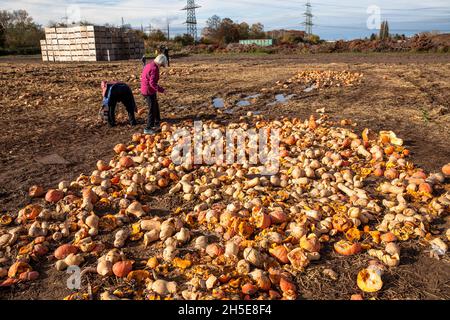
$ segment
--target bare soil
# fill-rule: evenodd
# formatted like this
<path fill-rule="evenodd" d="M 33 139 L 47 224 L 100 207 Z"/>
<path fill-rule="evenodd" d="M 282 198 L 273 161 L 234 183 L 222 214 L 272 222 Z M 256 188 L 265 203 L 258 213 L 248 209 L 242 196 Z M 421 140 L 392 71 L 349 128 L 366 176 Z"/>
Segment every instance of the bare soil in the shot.
<path fill-rule="evenodd" d="M 212 119 L 225 122 L 234 121 L 249 111 L 260 111 L 266 118 L 296 117 L 305 118 L 322 107 L 333 120 L 350 118 L 357 123 L 357 129 L 392 130 L 405 141 L 412 154 L 411 161 L 429 171 L 437 171 L 450 160 L 450 54 L 328 54 L 322 55 L 284 56 L 230 55 L 192 56 L 173 61 L 173 72 L 162 76 L 161 85 L 167 88 L 167 94 L 160 96 L 161 113 L 165 121 L 177 122 L 187 119 Z M 139 116 L 138 128 L 128 126 L 124 110 L 120 109 L 119 126 L 112 129 L 99 121 L 97 116 L 101 100 L 100 80 L 118 80 L 126 82 L 134 89 L 139 108 L 146 109 L 143 99 L 139 96 L 139 78 L 142 67 L 139 61 L 106 63 L 45 64 L 34 60 L 20 59 L 1 59 L 0 67 L 0 162 L 0 213 L 14 213 L 32 201 L 27 195 L 29 186 L 36 184 L 49 188 L 56 186 L 59 181 L 74 179 L 82 173 L 91 173 L 98 159 L 109 160 L 113 154 L 112 149 L 116 144 L 129 142 L 133 133 L 143 130 L 146 117 L 145 112 Z M 439 261 L 428 257 L 425 247 L 418 243 L 403 244 L 401 266 L 388 272 L 383 290 L 376 294 L 365 296 L 383 299 L 450 299 L 450 270 L 448 256 Z M 258 93 L 264 88 L 272 88 L 278 80 L 285 80 L 305 69 L 346 70 L 365 73 L 363 84 L 354 87 L 332 88 L 305 93 L 301 88 L 276 92 L 298 95 L 286 103 L 268 106 L 274 99 L 274 94 L 264 94 L 249 107 L 235 108 L 232 114 L 223 113 L 212 107 L 212 98 L 219 97 L 224 98 L 227 106 L 231 106 L 244 97 Z M 320 264 L 314 265 L 298 279 L 301 299 L 347 299 L 358 290 L 354 278 L 365 262 L 359 258 L 343 258 L 326 251 Z M 0 299 L 60 299 L 71 292 L 66 287 L 67 274 L 52 271 L 52 261 L 44 261 L 39 264 L 40 279 L 30 284 L 22 284 L 17 287 L 0 289 Z M 182 200 L 161 194 L 151 199 L 150 204 L 164 213 L 182 205 Z M 325 267 L 332 268 L 340 275 L 337 281 L 329 280 L 320 273 Z M 61 156 L 67 163 L 54 164 L 43 161 L 44 156 Z M 447 220 L 435 230 L 449 225 Z M 100 280 L 90 275 L 92 283 Z"/>

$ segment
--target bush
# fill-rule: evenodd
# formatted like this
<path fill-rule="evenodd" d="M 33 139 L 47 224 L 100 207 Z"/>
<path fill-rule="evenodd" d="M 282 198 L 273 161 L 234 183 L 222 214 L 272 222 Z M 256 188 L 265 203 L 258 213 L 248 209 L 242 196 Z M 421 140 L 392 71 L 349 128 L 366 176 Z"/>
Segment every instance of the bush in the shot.
<path fill-rule="evenodd" d="M 0 45 L 2 48 L 2 54 L 36 54 L 40 52 L 40 40 L 44 38 L 44 32 L 41 26 L 36 24 L 26 11 L 22 10 L 9 12 L 9 11 L 2 10 L 0 13 Z"/>
<path fill-rule="evenodd" d="M 191 35 L 187 34 L 183 34 L 181 37 L 180 35 L 174 38 L 174 42 L 180 43 L 183 46 L 193 45 L 195 42 L 195 40 Z"/>

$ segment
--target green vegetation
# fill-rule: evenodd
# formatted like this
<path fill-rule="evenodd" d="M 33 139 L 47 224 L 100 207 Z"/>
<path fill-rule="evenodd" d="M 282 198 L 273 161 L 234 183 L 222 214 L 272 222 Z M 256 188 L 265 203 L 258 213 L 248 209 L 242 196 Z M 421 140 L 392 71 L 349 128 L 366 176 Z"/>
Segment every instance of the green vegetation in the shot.
<path fill-rule="evenodd" d="M 11 11 L 1 10 L 0 13 L 0 55 L 19 54 L 36 54 L 40 52 L 40 40 L 45 36 L 41 26 L 35 23 L 28 13 L 24 10 Z"/>

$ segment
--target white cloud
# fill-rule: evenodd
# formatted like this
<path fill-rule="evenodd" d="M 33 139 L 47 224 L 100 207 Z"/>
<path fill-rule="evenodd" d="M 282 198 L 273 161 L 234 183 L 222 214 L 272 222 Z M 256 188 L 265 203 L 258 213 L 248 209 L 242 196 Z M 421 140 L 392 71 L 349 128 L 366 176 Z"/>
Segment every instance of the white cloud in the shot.
<path fill-rule="evenodd" d="M 421 1 L 417 0 L 358 0 L 311 0 L 314 15 L 315 31 L 329 38 L 337 37 L 366 35 L 370 32 L 364 27 L 367 17 L 366 8 L 372 5 L 378 5 L 381 9 L 383 17 L 391 20 L 391 29 L 418 31 L 425 30 L 440 29 L 446 31 L 450 31 L 450 4 L 448 0 Z M 6 10 L 25 9 L 40 23 L 45 25 L 50 21 L 60 21 L 66 14 L 66 9 L 71 5 L 80 5 L 82 19 L 98 24 L 109 23 L 120 25 L 122 16 L 125 22 L 137 27 L 142 24 L 146 26 L 150 23 L 155 27 L 165 28 L 167 18 L 171 21 L 172 28 L 176 33 L 183 32 L 184 28 L 185 12 L 180 10 L 187 4 L 182 0 L 166 0 L 162 1 L 148 0 L 127 0 L 123 1 L 113 0 L 63 0 L 59 1 L 49 0 L 0 0 L 1 7 Z M 236 21 L 259 22 L 263 23 L 267 29 L 278 28 L 292 28 L 301 29 L 302 25 L 305 0 L 197 0 L 198 4 L 202 6 L 197 13 L 199 29 L 203 27 L 207 19 L 214 14 L 224 17 L 229 17 Z"/>

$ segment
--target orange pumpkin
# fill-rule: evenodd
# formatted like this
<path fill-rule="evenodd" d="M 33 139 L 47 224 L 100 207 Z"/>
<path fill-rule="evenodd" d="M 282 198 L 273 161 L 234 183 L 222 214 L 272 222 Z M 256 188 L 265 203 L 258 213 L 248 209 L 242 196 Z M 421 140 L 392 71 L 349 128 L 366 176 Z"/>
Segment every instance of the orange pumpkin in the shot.
<path fill-rule="evenodd" d="M 21 210 L 22 215 L 27 219 L 29 220 L 33 220 L 41 213 L 42 209 L 42 207 L 38 205 L 28 205 L 28 206 Z"/>
<path fill-rule="evenodd" d="M 161 188 L 165 188 L 169 185 L 169 181 L 167 179 L 163 178 L 162 178 L 158 180 L 158 186 Z"/>
<path fill-rule="evenodd" d="M 352 141 L 350 140 L 352 139 L 347 138 L 343 141 L 342 146 L 343 148 L 347 148 L 350 147 Z"/>
<path fill-rule="evenodd" d="M 269 213 L 271 219 L 271 223 L 274 224 L 281 224 L 287 221 L 287 216 L 284 212 L 280 210 L 277 210 Z"/>
<path fill-rule="evenodd" d="M 449 163 L 445 165 L 444 165 L 442 169 L 442 172 L 445 176 L 450 177 L 450 163 Z"/>
<path fill-rule="evenodd" d="M 117 277 L 122 278 L 127 277 L 128 275 L 132 270 L 133 262 L 128 260 L 126 261 L 120 261 L 114 264 L 113 267 L 113 272 Z"/>
<path fill-rule="evenodd" d="M 108 170 L 112 168 L 105 162 L 101 160 L 100 159 L 97 163 L 97 169 L 100 171 L 106 171 Z"/>
<path fill-rule="evenodd" d="M 39 278 L 39 272 L 35 271 L 28 271 L 21 273 L 19 276 L 19 280 L 24 281 L 33 281 Z"/>
<path fill-rule="evenodd" d="M 344 216 L 339 214 L 335 214 L 332 219 L 332 221 L 333 229 L 334 229 L 341 232 L 345 232 L 352 227 L 352 221 L 348 219 L 348 218 Z"/>
<path fill-rule="evenodd" d="M 266 229 L 270 227 L 271 223 L 271 217 L 268 215 L 262 212 L 258 212 L 254 218 L 256 227 L 262 229 Z"/>
<path fill-rule="evenodd" d="M 390 146 L 386 147 L 384 151 L 386 155 L 391 155 L 395 152 L 395 148 L 393 146 Z"/>
<path fill-rule="evenodd" d="M 381 168 L 376 168 L 374 171 L 374 175 L 377 177 L 382 177 L 384 174 L 384 170 Z"/>
<path fill-rule="evenodd" d="M 78 247 L 74 246 L 70 244 L 64 244 L 57 248 L 54 253 L 55 258 L 56 258 L 59 260 L 65 259 L 68 255 L 72 254 L 76 254 L 78 251 Z"/>
<path fill-rule="evenodd" d="M 282 276 L 280 279 L 280 288 L 283 293 L 295 293 L 296 289 L 296 288 L 295 284 L 291 281 Z"/>
<path fill-rule="evenodd" d="M 431 194 L 433 191 L 433 189 L 431 185 L 427 183 L 421 183 L 419 186 L 419 191 L 425 193 Z"/>
<path fill-rule="evenodd" d="M 18 261 L 11 265 L 11 266 L 8 271 L 8 277 L 11 278 L 15 278 L 22 273 L 32 271 L 32 269 L 30 265 L 24 262 Z"/>
<path fill-rule="evenodd" d="M 315 130 L 317 129 L 317 125 L 316 120 L 314 115 L 311 115 L 309 121 L 308 126 L 310 130 Z"/>
<path fill-rule="evenodd" d="M 391 232 L 389 232 L 382 234 L 380 237 L 381 241 L 385 243 L 388 243 L 397 241 L 397 237 Z"/>
<path fill-rule="evenodd" d="M 250 283 L 247 283 L 242 286 L 242 293 L 246 295 L 251 295 L 255 294 L 258 290 L 258 288 L 254 285 Z"/>
<path fill-rule="evenodd" d="M 63 199 L 64 195 L 63 191 L 59 190 L 52 189 L 48 191 L 45 197 L 45 200 L 48 202 L 52 203 L 56 203 L 62 199 Z"/>
<path fill-rule="evenodd" d="M 168 168 L 172 163 L 172 162 L 169 158 L 165 158 L 161 163 L 162 166 L 166 168 Z"/>
<path fill-rule="evenodd" d="M 134 166 L 134 162 L 130 157 L 124 156 L 125 157 L 121 157 L 119 162 L 121 167 L 124 168 L 129 168 L 133 166 Z"/>
<path fill-rule="evenodd" d="M 45 194 L 45 190 L 40 186 L 33 185 L 35 186 L 30 187 L 29 192 L 29 196 L 33 198 L 37 198 L 41 197 Z"/>
<path fill-rule="evenodd" d="M 334 248 L 337 253 L 343 255 L 347 256 L 354 255 L 360 252 L 361 252 L 362 248 L 360 244 L 361 243 L 351 243 L 350 241 L 342 240 L 334 244 Z"/>
<path fill-rule="evenodd" d="M 386 170 L 384 175 L 387 179 L 392 180 L 393 180 L 399 177 L 399 174 L 397 170 L 392 168 L 387 170 Z"/>
<path fill-rule="evenodd" d="M 297 141 L 296 140 L 294 136 L 290 136 L 283 141 L 283 142 L 288 145 L 291 146 L 295 145 Z"/>
<path fill-rule="evenodd" d="M 282 246 L 277 246 L 277 247 L 269 249 L 269 253 L 282 263 L 287 264 L 289 263 L 289 260 L 287 256 L 288 254 L 286 247 Z"/>
<path fill-rule="evenodd" d="M 114 151 L 118 154 L 127 150 L 127 147 L 123 144 L 119 144 L 114 147 Z"/>
<path fill-rule="evenodd" d="M 318 237 L 314 235 L 315 236 L 309 237 L 303 236 L 300 240 L 300 247 L 305 250 L 309 252 L 319 252 L 321 247 Z"/>

